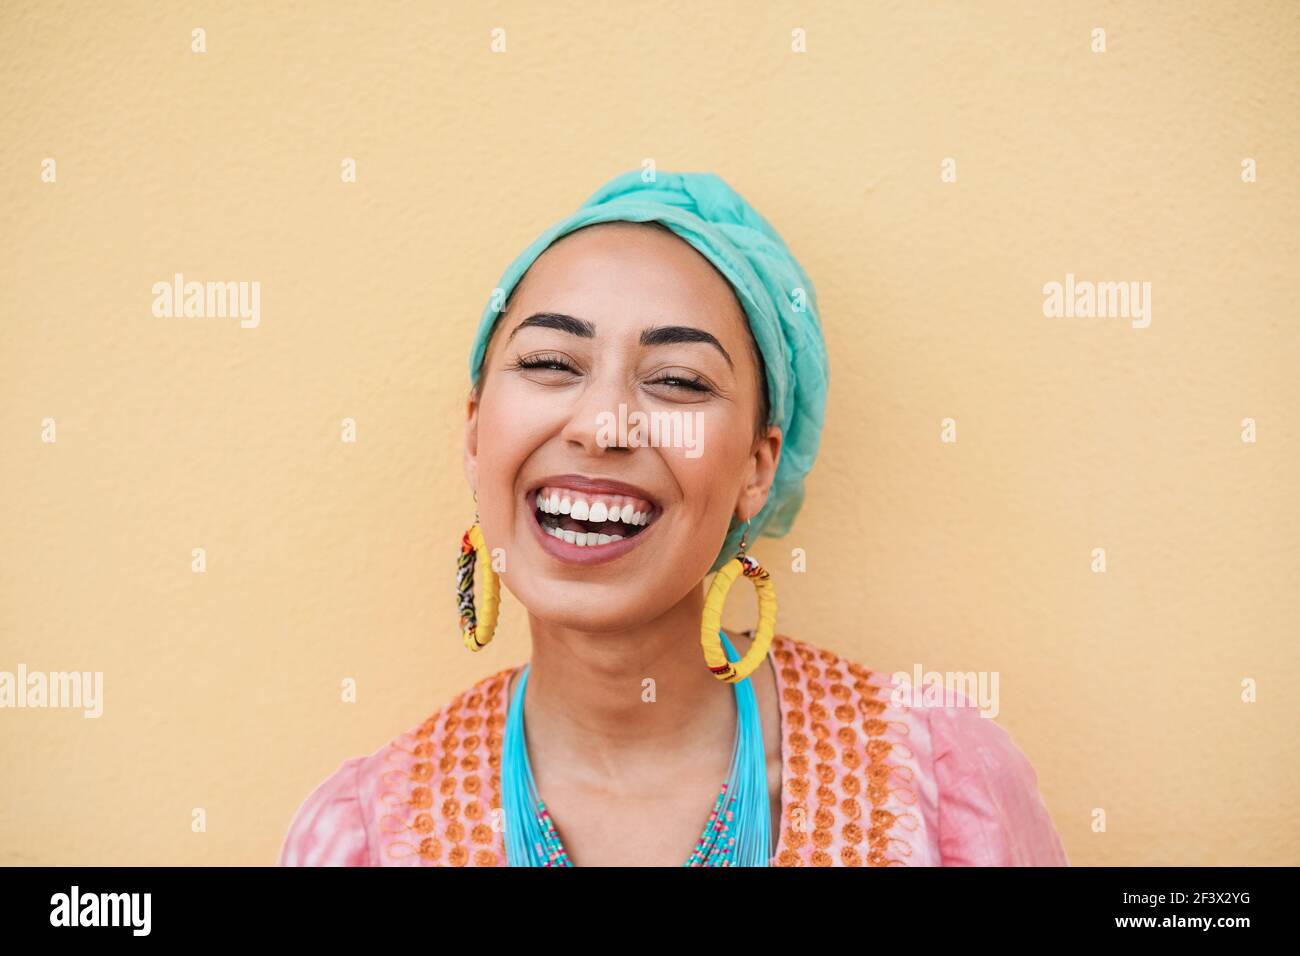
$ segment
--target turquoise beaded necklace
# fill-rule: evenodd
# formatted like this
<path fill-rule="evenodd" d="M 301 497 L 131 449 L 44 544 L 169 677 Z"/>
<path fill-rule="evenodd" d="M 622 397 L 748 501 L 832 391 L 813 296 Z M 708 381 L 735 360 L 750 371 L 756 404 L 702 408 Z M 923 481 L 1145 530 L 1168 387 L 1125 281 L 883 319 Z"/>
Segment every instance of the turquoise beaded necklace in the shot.
<path fill-rule="evenodd" d="M 730 769 L 701 836 L 684 866 L 767 866 L 771 855 L 771 822 L 761 721 L 752 682 L 747 678 L 734 684 L 738 711 L 738 723 Z M 511 700 L 504 733 L 501 774 L 507 859 L 510 866 L 572 866 L 544 802 L 539 797 L 528 756 L 523 717 L 523 701 L 530 665 L 525 665 Z M 741 658 L 724 631 L 719 631 L 729 661 Z"/>

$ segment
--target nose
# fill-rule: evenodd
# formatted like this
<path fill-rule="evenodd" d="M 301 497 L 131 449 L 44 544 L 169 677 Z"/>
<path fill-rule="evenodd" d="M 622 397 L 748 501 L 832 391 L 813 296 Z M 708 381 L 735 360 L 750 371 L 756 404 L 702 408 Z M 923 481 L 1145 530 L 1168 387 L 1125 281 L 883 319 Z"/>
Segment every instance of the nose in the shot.
<path fill-rule="evenodd" d="M 637 408 L 637 391 L 629 386 L 625 370 L 610 367 L 603 375 L 592 374 L 583 387 L 580 395 L 575 401 L 562 433 L 563 440 L 575 447 L 579 447 L 592 457 L 603 457 L 607 452 L 630 453 L 634 447 L 628 443 L 629 419 Z"/>

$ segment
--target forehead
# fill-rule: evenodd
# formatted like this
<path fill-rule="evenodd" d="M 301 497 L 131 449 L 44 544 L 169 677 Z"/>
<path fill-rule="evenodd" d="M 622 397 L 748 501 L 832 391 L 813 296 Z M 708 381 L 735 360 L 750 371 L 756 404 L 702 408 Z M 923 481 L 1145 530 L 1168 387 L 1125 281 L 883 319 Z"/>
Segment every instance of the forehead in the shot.
<path fill-rule="evenodd" d="M 508 310 L 515 323 L 536 311 L 557 311 L 582 317 L 596 323 L 598 336 L 606 324 L 687 321 L 720 337 L 745 333 L 746 319 L 732 287 L 707 258 L 667 228 L 650 224 L 619 221 L 584 227 L 552 243 L 530 267 L 511 295 Z"/>

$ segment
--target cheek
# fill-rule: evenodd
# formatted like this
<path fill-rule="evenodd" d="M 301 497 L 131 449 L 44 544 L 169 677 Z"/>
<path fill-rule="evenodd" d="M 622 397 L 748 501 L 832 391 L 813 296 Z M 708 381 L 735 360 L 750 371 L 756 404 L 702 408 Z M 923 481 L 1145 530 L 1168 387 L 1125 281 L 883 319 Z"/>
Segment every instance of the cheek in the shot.
<path fill-rule="evenodd" d="M 530 438 L 544 433 L 547 427 L 547 405 L 528 393 L 522 383 L 503 372 L 493 383 L 493 389 L 486 393 L 481 403 L 479 415 L 479 434 L 480 452 L 485 442 L 492 447 L 495 455 L 508 455 L 527 443 Z"/>
<path fill-rule="evenodd" d="M 517 401 L 510 382 L 504 378 L 493 382 L 480 404 L 478 421 L 477 446 L 480 485 L 490 488 L 493 496 L 511 496 L 522 465 L 543 439 L 545 426 L 538 416 L 520 413 L 521 404 Z M 479 492 L 480 507 L 484 504 L 484 494 Z"/>
<path fill-rule="evenodd" d="M 687 509 L 699 517 L 713 517 L 715 512 L 721 513 L 723 523 L 730 519 L 726 517 L 734 506 L 749 458 L 752 424 L 739 422 L 734 415 L 706 412 L 699 415 L 694 428 L 689 433 L 693 441 L 683 442 L 683 446 L 661 449 L 680 489 Z"/>

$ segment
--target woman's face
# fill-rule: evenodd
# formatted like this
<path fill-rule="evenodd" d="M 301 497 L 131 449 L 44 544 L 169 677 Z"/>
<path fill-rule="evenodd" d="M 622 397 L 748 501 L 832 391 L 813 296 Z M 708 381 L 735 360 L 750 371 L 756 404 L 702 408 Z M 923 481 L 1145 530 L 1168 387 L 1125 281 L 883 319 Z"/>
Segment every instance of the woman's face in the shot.
<path fill-rule="evenodd" d="M 763 387 L 746 320 L 730 286 L 701 254 L 670 232 L 641 224 L 619 222 L 587 227 L 557 240 L 535 261 L 515 290 L 486 351 L 482 395 L 469 401 L 465 464 L 486 541 L 502 580 L 532 614 L 553 624 L 589 631 L 613 630 L 658 617 L 700 583 L 720 549 L 732 517 L 750 519 L 766 501 L 779 457 L 781 430 L 771 425 L 757 441 L 754 426 Z"/>

